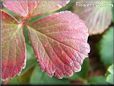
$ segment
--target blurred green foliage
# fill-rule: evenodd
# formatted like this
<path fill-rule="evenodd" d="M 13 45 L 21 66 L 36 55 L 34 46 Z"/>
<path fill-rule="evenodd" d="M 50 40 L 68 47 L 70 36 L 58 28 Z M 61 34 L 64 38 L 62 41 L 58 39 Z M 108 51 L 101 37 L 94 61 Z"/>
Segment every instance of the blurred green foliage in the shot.
<path fill-rule="evenodd" d="M 52 78 L 47 75 L 46 73 L 42 72 L 38 65 L 36 65 L 32 73 L 31 79 L 30 80 L 30 84 L 40 84 L 38 85 L 43 84 L 43 85 L 47 84 L 45 85 L 56 84 L 69 84 L 69 81 L 66 79 L 59 79 L 52 77 Z"/>
<path fill-rule="evenodd" d="M 94 84 L 92 85 L 101 84 L 108 84 L 106 81 L 105 76 L 95 76 L 90 78 L 89 78 L 88 82 L 90 83 L 88 84 Z"/>
<path fill-rule="evenodd" d="M 113 24 L 114 22 L 114 3 L 113 5 L 112 11 L 113 19 Z"/>
<path fill-rule="evenodd" d="M 108 72 L 106 77 L 106 81 L 110 83 L 110 84 L 114 84 L 114 64 L 113 64 L 110 66 L 109 67 L 107 71 Z"/>
<path fill-rule="evenodd" d="M 113 37 L 113 33 L 114 27 L 113 27 L 109 28 L 109 29 L 103 36 L 101 40 L 99 46 L 100 44 L 100 49 L 99 47 L 100 51 L 101 52 L 99 52 L 101 56 L 101 60 L 104 64 L 104 65 L 108 67 L 110 65 L 113 63 L 113 52 L 114 54 L 113 49 L 113 40 L 114 42 Z"/>

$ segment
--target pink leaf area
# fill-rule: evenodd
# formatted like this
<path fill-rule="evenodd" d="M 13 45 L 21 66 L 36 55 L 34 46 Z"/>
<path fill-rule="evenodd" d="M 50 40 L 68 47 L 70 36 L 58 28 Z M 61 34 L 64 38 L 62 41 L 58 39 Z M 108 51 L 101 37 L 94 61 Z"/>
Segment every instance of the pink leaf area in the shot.
<path fill-rule="evenodd" d="M 21 16 L 25 17 L 39 15 L 37 14 L 42 14 L 52 12 L 57 10 L 66 5 L 69 1 L 70 0 L 4 0 L 4 6 L 10 10 L 16 13 Z"/>
<path fill-rule="evenodd" d="M 4 6 L 10 10 L 21 16 L 26 17 L 31 13 L 33 12 L 31 11 L 35 10 L 33 9 L 37 7 L 37 3 L 36 0 L 4 0 Z"/>
<path fill-rule="evenodd" d="M 39 1 L 38 7 L 36 8 L 33 14 L 34 15 L 41 14 L 50 13 L 56 11 L 64 6 L 69 3 L 70 0 L 36 0 Z"/>
<path fill-rule="evenodd" d="M 25 64 L 25 42 L 23 34 L 23 30 L 12 17 L 7 14 L 3 12 L 2 13 L 2 23 L 1 34 L 2 36 L 1 41 L 2 47 L 1 45 L 2 51 L 2 79 L 5 80 L 9 78 L 13 77 L 19 73 L 25 65 L 24 62 Z"/>
<path fill-rule="evenodd" d="M 69 76 L 73 75 L 74 72 L 77 72 L 81 70 L 81 64 L 82 64 L 84 59 L 88 56 L 89 50 L 90 52 L 89 46 L 87 42 L 88 36 L 88 30 L 83 21 L 76 15 L 68 11 L 66 11 L 64 12 L 56 13 L 44 18 L 37 21 L 28 26 L 29 34 L 30 39 L 36 55 L 38 61 L 40 65 L 42 70 L 48 73 L 49 76 L 54 76 L 58 78 L 62 78 L 65 76 Z"/>

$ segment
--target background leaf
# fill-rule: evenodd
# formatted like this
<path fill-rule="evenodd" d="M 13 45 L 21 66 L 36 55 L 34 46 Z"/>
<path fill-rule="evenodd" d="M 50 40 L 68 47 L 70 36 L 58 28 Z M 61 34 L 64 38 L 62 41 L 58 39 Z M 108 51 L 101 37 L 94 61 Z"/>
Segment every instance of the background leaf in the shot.
<path fill-rule="evenodd" d="M 20 74 L 20 75 L 13 78 L 7 83 L 10 85 L 19 85 L 28 84 L 33 70 L 33 68 L 30 69 L 23 74 Z"/>
<path fill-rule="evenodd" d="M 106 81 L 110 83 L 110 84 L 114 84 L 114 64 L 110 66 L 109 66 L 108 71 L 107 78 L 106 76 Z"/>
<path fill-rule="evenodd" d="M 99 47 L 100 51 L 101 52 L 99 52 L 101 56 L 101 61 L 106 65 L 104 66 L 108 66 L 112 64 L 113 62 L 113 46 L 112 48 L 113 44 L 113 31 L 114 27 L 113 27 L 109 28 L 109 29 L 103 36 L 103 37 L 100 42 L 100 49 Z"/>
<path fill-rule="evenodd" d="M 30 84 L 43 84 L 43 85 L 47 84 L 45 85 L 50 84 L 69 84 L 69 81 L 66 79 L 57 79 L 53 77 L 52 78 L 48 76 L 48 75 L 41 71 L 41 70 L 38 66 L 37 64 L 33 72 L 31 77 Z"/>
<path fill-rule="evenodd" d="M 104 32 L 109 26 L 111 24 L 112 16 L 112 6 L 106 5 L 107 4 L 112 4 L 111 0 L 100 0 L 100 2 L 97 1 L 99 0 L 76 0 L 76 4 L 74 4 L 73 11 L 74 13 L 78 14 L 81 19 L 84 20 L 86 25 L 87 25 L 89 32 L 90 35 L 100 34 Z"/>
<path fill-rule="evenodd" d="M 88 79 L 89 84 L 107 84 L 106 80 L 105 82 L 105 77 L 103 76 L 95 76 Z"/>
<path fill-rule="evenodd" d="M 113 19 L 112 20 L 114 24 L 114 4 L 112 10 Z"/>
<path fill-rule="evenodd" d="M 27 52 L 26 51 L 27 55 L 26 59 L 27 58 L 26 66 L 23 70 L 21 74 L 22 75 L 30 69 L 36 65 L 34 64 L 38 64 L 33 51 L 32 46 L 31 48 L 30 44 L 26 44 Z"/>

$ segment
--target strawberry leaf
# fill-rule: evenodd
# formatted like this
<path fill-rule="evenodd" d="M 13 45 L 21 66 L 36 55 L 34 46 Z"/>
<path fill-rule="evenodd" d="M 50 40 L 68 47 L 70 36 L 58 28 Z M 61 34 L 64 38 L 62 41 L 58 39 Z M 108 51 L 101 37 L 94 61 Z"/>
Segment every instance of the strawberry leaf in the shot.
<path fill-rule="evenodd" d="M 114 8 L 113 6 L 112 11 L 113 19 L 112 20 L 114 24 Z"/>
<path fill-rule="evenodd" d="M 25 65 L 25 42 L 23 34 L 23 29 L 19 26 L 21 25 L 17 25 L 17 23 L 12 17 L 7 14 L 3 12 L 2 13 L 2 34 L 1 32 L 2 36 L 1 40 L 2 46 L 1 45 L 2 51 L 2 79 L 7 79 L 13 77 L 19 73 Z"/>
<path fill-rule="evenodd" d="M 80 18 L 84 20 L 89 30 L 89 33 L 90 35 L 95 34 L 99 34 L 103 32 L 107 29 L 111 22 L 112 18 L 112 4 L 111 0 L 101 0 L 100 2 L 97 0 L 92 1 L 90 0 L 77 0 L 77 1 L 74 7 L 74 13 L 78 14 L 80 17 Z"/>
<path fill-rule="evenodd" d="M 39 3 L 37 7 L 34 12 L 34 14 L 43 14 L 53 12 L 61 8 L 67 4 L 67 2 L 68 4 L 70 0 L 36 0 L 40 2 Z"/>
<path fill-rule="evenodd" d="M 5 7 L 19 15 L 25 17 L 29 15 L 31 15 L 29 14 L 33 12 L 31 11 L 33 11 L 36 6 L 37 8 L 37 4 L 36 0 L 4 0 L 3 4 L 4 4 Z"/>
<path fill-rule="evenodd" d="M 108 31 L 104 34 L 102 39 L 99 43 L 100 47 L 100 52 L 99 53 L 101 57 L 101 61 L 103 62 L 105 66 L 110 66 L 113 62 L 113 33 L 114 27 L 110 27 Z M 107 53 L 107 50 L 109 50 L 111 51 Z"/>
<path fill-rule="evenodd" d="M 70 0 L 4 0 L 4 6 L 10 10 L 16 13 L 21 16 L 25 17 L 30 16 L 28 17 L 32 16 L 36 16 L 35 15 L 47 13 L 55 11 L 66 5 L 69 1 Z"/>
<path fill-rule="evenodd" d="M 57 13 L 44 18 L 37 21 L 28 26 L 29 34 L 30 39 L 36 55 L 39 63 L 42 69 L 42 70 L 47 72 L 49 76 L 54 76 L 58 78 L 62 78 L 64 76 L 70 76 L 75 72 L 76 72 L 80 71 L 81 67 L 81 65 L 83 62 L 83 61 L 87 56 L 89 52 L 89 45 L 87 44 L 88 32 L 88 31 L 85 25 L 82 20 L 80 20 L 78 16 L 68 11 L 63 12 Z"/>

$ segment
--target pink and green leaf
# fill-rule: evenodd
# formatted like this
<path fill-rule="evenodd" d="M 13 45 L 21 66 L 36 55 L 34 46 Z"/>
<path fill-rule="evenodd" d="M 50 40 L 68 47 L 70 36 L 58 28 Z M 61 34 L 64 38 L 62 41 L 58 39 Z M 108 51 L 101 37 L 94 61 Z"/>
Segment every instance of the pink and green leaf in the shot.
<path fill-rule="evenodd" d="M 25 65 L 25 42 L 23 34 L 23 30 L 12 17 L 7 14 L 3 12 L 2 13 L 2 31 L 1 29 L 2 33 L 1 32 L 2 38 L 1 39 L 2 47 L 1 45 L 2 51 L 2 78 L 3 80 L 11 78 L 17 75 L 22 69 Z"/>
<path fill-rule="evenodd" d="M 64 6 L 69 3 L 70 0 L 36 0 L 40 2 L 39 3 L 33 14 L 35 15 L 40 14 L 50 13 L 56 11 Z"/>
<path fill-rule="evenodd" d="M 21 16 L 26 17 L 35 16 L 35 15 L 47 13 L 55 11 L 66 5 L 69 1 L 70 0 L 4 0 L 4 6 L 10 10 L 16 13 Z"/>
<path fill-rule="evenodd" d="M 68 11 L 64 11 L 66 12 L 62 12 L 54 14 L 51 15 L 33 23 L 29 26 L 28 25 L 29 35 L 30 39 L 36 55 L 38 61 L 40 65 L 42 70 L 48 73 L 49 76 L 54 76 L 58 78 L 61 78 L 65 76 L 69 76 L 73 75 L 74 72 L 77 72 L 81 70 L 81 64 L 82 64 L 84 59 L 88 56 L 89 50 L 89 46 L 87 42 L 88 34 L 88 30 L 83 21 L 79 19 L 80 18 L 76 15 Z"/>
<path fill-rule="evenodd" d="M 29 15 L 31 15 L 32 11 L 36 8 L 38 3 L 37 4 L 37 0 L 4 0 L 4 3 L 3 3 L 5 7 L 17 14 L 21 16 L 26 17 Z"/>

